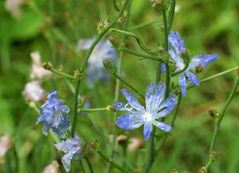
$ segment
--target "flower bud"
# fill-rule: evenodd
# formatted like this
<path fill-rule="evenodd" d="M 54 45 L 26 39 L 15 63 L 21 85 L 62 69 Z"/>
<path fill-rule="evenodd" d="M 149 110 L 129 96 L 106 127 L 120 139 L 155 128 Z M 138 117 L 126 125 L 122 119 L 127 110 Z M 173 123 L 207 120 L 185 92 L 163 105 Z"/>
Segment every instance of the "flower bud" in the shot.
<path fill-rule="evenodd" d="M 75 70 L 74 70 L 73 74 L 74 72 L 74 76 L 76 79 L 80 79 L 82 76 L 81 77 L 81 72 L 77 69 Z"/>
<path fill-rule="evenodd" d="M 208 110 L 208 114 L 213 118 L 215 118 L 219 117 L 219 114 L 216 109 L 211 108 Z"/>
<path fill-rule="evenodd" d="M 115 71 L 115 67 L 113 63 L 111 61 L 106 59 L 106 60 L 103 61 L 104 68 L 105 68 L 107 72 L 112 73 L 116 72 Z"/>
<path fill-rule="evenodd" d="M 98 33 L 101 33 L 109 24 L 108 20 L 104 19 L 106 20 L 99 21 L 99 24 L 98 22 L 97 27 Z"/>
<path fill-rule="evenodd" d="M 44 62 L 42 65 L 43 68 L 47 70 L 51 70 L 52 68 L 52 66 L 50 62 Z"/>
<path fill-rule="evenodd" d="M 195 68 L 195 72 L 198 73 L 202 72 L 203 71 L 203 67 L 200 65 L 199 65 Z"/>
<path fill-rule="evenodd" d="M 152 6 L 154 8 L 161 10 L 163 8 L 165 8 L 167 1 L 168 0 L 151 0 Z"/>
<path fill-rule="evenodd" d="M 119 37 L 115 36 L 110 36 L 109 39 L 110 43 L 115 47 L 117 48 L 117 46 L 118 48 L 121 43 L 121 41 Z"/>
<path fill-rule="evenodd" d="M 111 112 L 115 112 L 116 110 L 115 109 L 112 105 L 108 105 L 106 108 L 107 111 Z"/>
<path fill-rule="evenodd" d="M 98 151 L 100 146 L 100 144 L 96 141 L 92 141 L 90 144 L 91 149 L 95 150 L 93 151 Z"/>

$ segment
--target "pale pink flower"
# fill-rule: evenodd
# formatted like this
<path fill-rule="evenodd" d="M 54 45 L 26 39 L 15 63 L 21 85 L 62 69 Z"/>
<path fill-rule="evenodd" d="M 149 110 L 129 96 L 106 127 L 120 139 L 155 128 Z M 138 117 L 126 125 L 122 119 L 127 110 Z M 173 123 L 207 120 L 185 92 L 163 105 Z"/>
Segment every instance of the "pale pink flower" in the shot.
<path fill-rule="evenodd" d="M 41 56 L 40 56 L 39 52 L 32 52 L 30 55 L 32 59 L 33 63 L 32 65 L 31 76 L 30 74 L 31 79 L 39 80 L 43 78 L 51 75 L 51 72 L 47 70 L 46 70 L 41 66 L 42 64 L 41 60 Z"/>

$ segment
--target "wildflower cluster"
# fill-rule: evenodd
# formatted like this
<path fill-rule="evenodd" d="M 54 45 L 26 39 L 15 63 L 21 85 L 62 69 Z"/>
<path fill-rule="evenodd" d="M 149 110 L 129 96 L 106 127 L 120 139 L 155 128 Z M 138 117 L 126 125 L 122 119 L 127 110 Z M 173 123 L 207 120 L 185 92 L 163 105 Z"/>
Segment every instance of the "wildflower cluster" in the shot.
<path fill-rule="evenodd" d="M 126 7 L 130 8 L 130 0 L 126 0 L 119 11 L 118 16 L 99 31 L 99 35 L 90 39 L 83 39 L 79 40 L 76 46 L 79 51 L 87 51 L 86 57 L 84 57 L 78 72 L 82 75 L 80 78 L 72 78 L 76 84 L 75 87 L 70 86 L 74 94 L 74 110 L 72 122 L 70 116 L 70 108 L 65 104 L 64 100 L 58 98 L 57 90 L 49 93 L 44 104 L 40 108 L 40 115 L 37 120 L 36 124 L 43 123 L 42 133 L 47 136 L 49 132 L 57 135 L 62 140 L 55 144 L 56 149 L 64 153 L 62 159 L 62 163 L 67 173 L 71 170 L 71 162 L 72 158 L 79 159 L 83 152 L 80 138 L 75 136 L 77 123 L 77 116 L 83 114 L 87 116 L 87 113 L 101 111 L 116 111 L 113 116 L 117 116 L 117 111 L 123 111 L 126 113 L 114 119 L 114 124 L 121 129 L 126 130 L 133 130 L 143 126 L 143 135 L 142 139 L 132 138 L 129 136 L 122 135 L 118 138 L 113 139 L 121 145 L 125 147 L 129 141 L 136 141 L 137 145 L 129 148 L 140 148 L 143 146 L 142 142 L 144 136 L 145 143 L 150 140 L 151 144 L 149 150 L 150 159 L 145 172 L 149 171 L 154 161 L 152 153 L 156 152 L 154 145 L 164 137 L 160 136 L 155 139 L 156 134 L 163 133 L 163 136 L 167 136 L 169 132 L 173 129 L 174 121 L 178 112 L 177 110 L 171 122 L 166 119 L 174 110 L 176 106 L 179 110 L 179 104 L 183 95 L 185 98 L 189 83 L 199 86 L 200 84 L 197 74 L 203 70 L 209 64 L 217 60 L 217 54 L 199 54 L 191 57 L 179 33 L 170 31 L 169 24 L 165 23 L 165 47 L 163 51 L 154 52 L 146 48 L 142 41 L 133 33 L 123 30 L 112 28 L 121 16 L 126 18 L 128 12 Z M 145 54 L 140 57 L 157 60 L 156 81 L 144 85 L 145 89 L 145 96 L 133 86 L 121 77 L 122 57 L 117 57 L 116 49 L 112 45 L 109 40 L 100 41 L 106 32 L 110 34 L 111 30 L 127 36 L 132 37 L 136 39 L 139 46 Z M 86 71 L 87 81 L 90 89 L 97 86 L 96 82 L 107 82 L 111 74 L 117 79 L 115 87 L 115 96 L 110 105 L 104 108 L 90 108 L 83 100 L 81 104 L 79 95 L 80 87 Z M 123 169 L 112 161 L 116 149 L 113 145 L 110 159 L 105 156 L 97 149 L 97 153 L 105 160 L 109 162 L 109 167 L 114 166 L 121 170 Z M 125 97 L 126 102 L 119 101 L 120 81 L 142 98 L 141 100 L 137 98 L 127 89 L 121 89 L 121 93 Z M 168 7 L 167 1 L 152 1 L 154 7 L 156 7 L 161 11 L 166 12 L 165 8 Z M 38 87 L 36 82 L 34 82 L 35 88 L 30 90 L 37 94 L 32 95 L 33 100 L 38 101 L 40 93 L 45 92 Z M 160 67 L 166 78 L 158 77 Z M 123 51 L 118 55 L 123 55 L 124 43 L 122 43 L 119 51 Z M 72 76 L 62 72 L 57 74 L 66 77 Z M 137 56 L 140 55 L 130 50 L 131 53 Z M 177 87 L 181 89 L 181 93 L 175 90 Z M 33 79 L 40 75 L 32 74 Z M 45 76 L 50 75 L 45 72 L 41 75 Z M 112 136 L 116 135 L 115 128 Z M 118 9 L 117 2 L 114 7 Z M 71 131 L 71 137 L 69 137 L 69 131 Z"/>
<path fill-rule="evenodd" d="M 40 116 L 37 120 L 36 124 L 43 122 L 42 134 L 47 135 L 50 130 L 51 130 L 57 134 L 61 139 L 65 139 L 67 137 L 67 133 L 70 129 L 70 119 L 69 114 L 70 110 L 68 106 L 64 104 L 64 100 L 62 100 L 58 99 L 58 95 L 56 91 L 52 91 L 47 97 L 47 98 L 46 102 L 40 107 Z M 68 173 L 70 170 L 71 164 L 71 160 L 73 157 L 78 158 L 80 157 L 81 146 L 80 140 L 77 136 L 73 138 L 69 138 L 66 140 L 56 144 L 55 147 L 60 151 L 64 152 L 65 154 L 62 159 L 62 162 L 65 169 Z"/>

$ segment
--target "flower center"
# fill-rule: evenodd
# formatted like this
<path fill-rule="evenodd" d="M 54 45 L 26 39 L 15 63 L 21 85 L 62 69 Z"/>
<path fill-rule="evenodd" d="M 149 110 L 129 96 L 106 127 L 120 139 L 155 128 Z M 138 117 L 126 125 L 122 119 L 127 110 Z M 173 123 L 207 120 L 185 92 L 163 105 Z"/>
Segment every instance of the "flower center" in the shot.
<path fill-rule="evenodd" d="M 152 114 L 147 112 L 146 111 L 144 115 L 143 113 L 143 118 L 145 122 L 151 122 L 153 119 Z"/>

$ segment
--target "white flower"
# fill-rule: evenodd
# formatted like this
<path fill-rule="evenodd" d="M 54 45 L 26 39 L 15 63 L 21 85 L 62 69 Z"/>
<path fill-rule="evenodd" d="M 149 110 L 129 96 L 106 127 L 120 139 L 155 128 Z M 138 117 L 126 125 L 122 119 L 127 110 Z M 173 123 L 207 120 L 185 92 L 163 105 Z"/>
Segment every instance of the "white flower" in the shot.
<path fill-rule="evenodd" d="M 28 82 L 25 86 L 23 93 L 22 93 L 25 99 L 29 101 L 36 102 L 42 100 L 45 96 L 45 92 L 42 88 L 39 82 L 37 81 L 32 81 Z"/>

